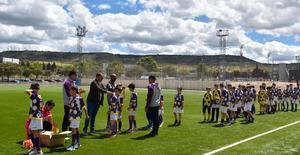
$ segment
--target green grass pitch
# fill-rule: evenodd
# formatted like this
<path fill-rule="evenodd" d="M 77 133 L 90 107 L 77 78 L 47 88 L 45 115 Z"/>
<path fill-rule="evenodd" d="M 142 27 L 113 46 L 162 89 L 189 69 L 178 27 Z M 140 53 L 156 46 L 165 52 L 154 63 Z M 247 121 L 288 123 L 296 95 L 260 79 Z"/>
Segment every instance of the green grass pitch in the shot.
<path fill-rule="evenodd" d="M 154 138 L 140 140 L 138 138 L 148 133 L 150 131 L 139 131 L 128 134 L 122 134 L 110 139 L 104 138 L 103 133 L 96 133 L 87 137 L 81 138 L 82 147 L 74 152 L 66 152 L 64 147 L 54 149 L 42 148 L 45 154 L 100 154 L 104 155 L 111 154 L 145 155 L 162 154 L 187 154 L 189 155 L 206 153 L 219 148 L 247 138 L 273 129 L 296 121 L 300 120 L 300 113 L 284 112 L 277 113 L 273 115 L 255 116 L 255 123 L 247 124 L 242 124 L 240 118 L 234 125 L 223 127 L 214 127 L 215 124 L 210 123 L 204 124 L 199 122 L 203 120 L 201 103 L 203 93 L 199 91 L 183 91 L 185 98 L 185 106 L 182 125 L 179 127 L 167 127 L 174 122 L 172 111 L 173 96 L 175 95 L 175 90 L 162 90 L 165 97 L 165 111 L 164 118 L 165 124 L 159 131 L 159 135 Z M 24 91 L 29 86 L 11 85 L 0 85 L 0 111 L 1 115 L 0 120 L 1 124 L 0 131 L 0 154 L 10 155 L 17 154 L 25 154 L 26 152 L 19 143 L 25 138 L 25 133 L 24 124 L 27 117 L 29 105 L 29 100 Z M 217 154 L 252 154 L 300 154 L 300 123 L 296 125 L 286 128 L 228 149 Z M 61 126 L 63 115 L 62 90 L 61 86 L 41 86 L 41 94 L 44 100 L 52 99 L 56 102 L 56 106 L 53 111 L 54 120 Z M 138 89 L 139 104 L 137 118 L 137 126 L 141 127 L 146 125 L 146 118 L 144 108 L 146 97 L 146 93 L 145 89 Z M 105 104 L 99 111 L 96 121 L 96 130 L 105 128 L 106 119 L 107 105 Z M 127 112 L 123 112 L 123 131 L 128 128 Z M 128 105 L 129 92 L 128 90 L 124 106 Z M 80 127 L 83 128 L 83 120 Z M 89 88 L 85 87 L 86 91 Z M 70 145 L 67 142 L 66 146 Z"/>

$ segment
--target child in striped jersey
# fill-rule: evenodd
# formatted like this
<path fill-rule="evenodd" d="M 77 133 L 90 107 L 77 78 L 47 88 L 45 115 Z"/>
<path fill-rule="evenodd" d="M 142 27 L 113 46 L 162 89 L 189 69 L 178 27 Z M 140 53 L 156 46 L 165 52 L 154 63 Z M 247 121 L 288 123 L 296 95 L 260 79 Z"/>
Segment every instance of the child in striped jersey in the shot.
<path fill-rule="evenodd" d="M 131 92 L 130 102 L 129 105 L 128 109 L 129 113 L 128 120 L 129 118 L 129 126 L 130 126 L 128 130 L 128 132 L 132 132 L 137 129 L 136 122 L 136 110 L 138 105 L 137 101 L 138 97 L 136 92 L 135 91 L 135 84 L 132 83 L 128 85 L 128 87 Z M 134 124 L 134 128 L 133 126 Z"/>
<path fill-rule="evenodd" d="M 40 133 L 43 128 L 43 118 L 41 109 L 43 105 L 43 101 L 41 95 L 39 95 L 39 93 L 40 87 L 38 83 L 33 83 L 32 85 L 31 83 L 30 89 L 29 89 L 25 91 L 30 97 L 30 104 L 29 117 L 30 121 L 29 128 L 29 140 L 30 138 L 33 144 L 33 148 L 27 153 L 30 155 L 38 155 L 43 154 L 43 153 L 40 147 L 40 141 L 39 137 Z"/>
<path fill-rule="evenodd" d="M 181 119 L 182 113 L 185 111 L 183 110 L 184 104 L 184 96 L 180 93 L 182 92 L 182 88 L 178 87 L 177 89 L 177 93 L 174 98 L 174 109 L 173 111 L 175 119 L 174 125 L 179 125 L 177 126 L 181 125 Z"/>

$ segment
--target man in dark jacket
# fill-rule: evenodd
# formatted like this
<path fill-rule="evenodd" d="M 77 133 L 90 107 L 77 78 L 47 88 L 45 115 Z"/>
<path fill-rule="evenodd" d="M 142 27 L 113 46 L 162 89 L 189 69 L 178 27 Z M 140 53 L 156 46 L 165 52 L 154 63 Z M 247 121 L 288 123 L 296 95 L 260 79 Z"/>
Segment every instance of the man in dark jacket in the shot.
<path fill-rule="evenodd" d="M 91 82 L 90 86 L 90 90 L 87 99 L 87 104 L 88 114 L 90 119 L 86 119 L 85 122 L 85 124 L 83 130 L 83 135 L 87 135 L 87 133 L 89 122 L 90 124 L 90 132 L 92 133 L 94 132 L 95 120 L 98 110 L 100 105 L 103 105 L 104 95 L 106 93 L 109 95 L 113 94 L 109 91 L 107 91 L 105 87 L 102 83 L 103 78 L 103 74 L 101 73 L 97 73 L 96 76 L 95 80 Z"/>

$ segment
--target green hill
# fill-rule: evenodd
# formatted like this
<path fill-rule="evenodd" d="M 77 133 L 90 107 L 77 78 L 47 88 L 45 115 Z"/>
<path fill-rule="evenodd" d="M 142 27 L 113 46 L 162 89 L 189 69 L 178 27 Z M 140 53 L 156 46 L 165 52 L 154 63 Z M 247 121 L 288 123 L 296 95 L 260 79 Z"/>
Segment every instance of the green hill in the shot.
<path fill-rule="evenodd" d="M 195 65 L 199 63 L 203 63 L 207 65 L 218 65 L 221 60 L 227 65 L 231 66 L 232 65 L 247 64 L 251 65 L 262 64 L 260 63 L 245 57 L 229 55 L 142 55 L 125 55 L 105 53 L 97 52 L 99 53 L 84 53 L 62 52 L 40 51 L 4 51 L 0 53 L 0 57 L 4 57 L 17 58 L 21 60 L 42 61 L 48 61 L 69 62 L 73 62 L 77 60 L 81 57 L 81 58 L 90 59 L 104 63 L 108 63 L 115 60 L 123 62 L 125 64 L 135 64 L 139 58 L 147 56 L 151 56 L 160 64 L 176 64 Z"/>

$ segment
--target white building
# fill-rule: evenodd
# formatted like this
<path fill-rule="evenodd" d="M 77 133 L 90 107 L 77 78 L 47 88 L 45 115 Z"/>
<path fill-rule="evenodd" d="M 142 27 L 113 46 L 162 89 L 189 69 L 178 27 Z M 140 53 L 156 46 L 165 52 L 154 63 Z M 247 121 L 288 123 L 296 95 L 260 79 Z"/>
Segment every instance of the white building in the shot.
<path fill-rule="evenodd" d="M 10 58 L 4 57 L 1 59 L 1 63 L 10 63 L 19 64 L 20 62 L 20 60 L 18 59 Z"/>

